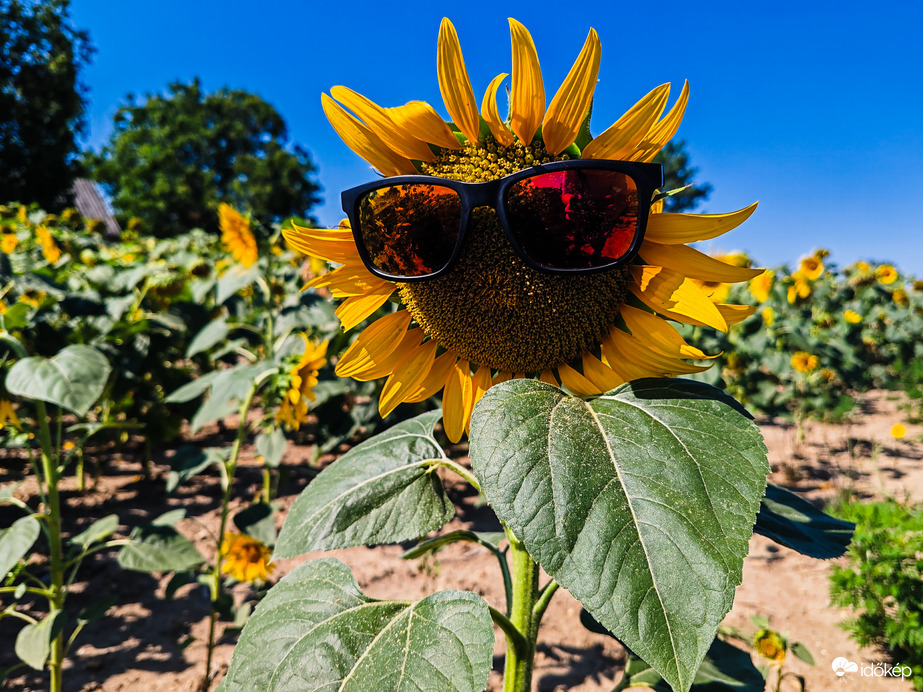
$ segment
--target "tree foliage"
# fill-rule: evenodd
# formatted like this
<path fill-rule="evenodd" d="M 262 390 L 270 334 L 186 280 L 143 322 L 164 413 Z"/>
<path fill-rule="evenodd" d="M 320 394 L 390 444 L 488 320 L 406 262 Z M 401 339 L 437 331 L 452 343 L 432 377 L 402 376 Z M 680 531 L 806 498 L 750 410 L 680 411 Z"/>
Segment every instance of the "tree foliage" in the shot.
<path fill-rule="evenodd" d="M 288 148 L 288 129 L 283 119 L 273 107 L 258 96 L 245 91 L 224 89 L 212 94 L 205 94 L 198 79 L 189 84 L 170 83 L 166 95 L 150 95 L 140 104 L 130 95 L 114 116 L 114 132 L 101 153 L 87 157 L 91 174 L 107 191 L 122 222 L 131 217 L 140 217 L 147 231 L 159 236 L 174 236 L 196 227 L 217 230 L 217 207 L 222 201 L 250 213 L 261 222 L 276 222 L 290 216 L 308 217 L 310 208 L 318 202 L 319 186 L 312 179 L 315 168 L 306 150 L 297 144 Z"/>
<path fill-rule="evenodd" d="M 67 201 L 67 194 L 76 175 L 77 138 L 85 129 L 85 88 L 79 80 L 79 71 L 88 62 L 93 50 L 87 33 L 72 28 L 69 16 L 69 0 L 46 0 L 42 3 L 23 0 L 0 0 L 0 188 L 5 201 L 35 202 L 47 209 L 56 209 Z"/>
<path fill-rule="evenodd" d="M 689 165 L 689 155 L 685 149 L 686 143 L 683 139 L 676 142 L 669 142 L 656 157 L 655 162 L 663 164 L 665 181 L 663 189 L 668 191 L 688 187 L 683 191 L 664 199 L 664 212 L 682 212 L 694 209 L 699 203 L 707 200 L 713 188 L 709 183 L 696 184 L 696 179 L 699 169 Z"/>

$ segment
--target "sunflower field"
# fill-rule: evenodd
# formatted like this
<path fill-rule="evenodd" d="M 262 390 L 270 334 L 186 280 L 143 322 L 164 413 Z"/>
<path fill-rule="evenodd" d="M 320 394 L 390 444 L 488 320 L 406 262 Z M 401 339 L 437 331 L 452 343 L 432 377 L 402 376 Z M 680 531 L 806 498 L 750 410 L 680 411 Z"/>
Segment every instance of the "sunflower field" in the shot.
<path fill-rule="evenodd" d="M 695 247 L 745 223 L 757 205 L 721 214 L 670 213 L 658 153 L 677 132 L 689 96 L 685 84 L 669 109 L 670 84 L 656 87 L 595 138 L 588 127 L 600 60 L 600 39 L 592 29 L 565 81 L 547 104 L 536 49 L 525 26 L 510 19 L 513 58 L 509 116 L 500 117 L 496 98 L 506 72 L 491 81 L 479 109 L 452 23 L 440 25 L 436 70 L 450 123 L 421 100 L 388 109 L 341 85 L 321 99 L 336 134 L 383 176 L 344 193 L 345 220 L 336 228 L 313 228 L 298 218 L 268 225 L 223 202 L 215 211 L 221 235 L 197 231 L 160 239 L 133 220 L 118 239 L 72 209 L 56 214 L 12 201 L 0 207 L 0 636 L 0 678 L 21 689 L 120 689 L 158 685 L 193 690 L 607 690 L 807 690 L 863 669 L 845 654 L 923 690 L 923 635 L 917 491 L 919 440 L 907 432 L 923 420 L 923 283 L 887 264 L 859 262 L 840 269 L 831 251 L 818 249 L 791 265 L 765 269 L 745 254 L 710 256 Z M 813 649 L 847 645 L 781 629 L 804 624 L 775 612 L 736 611 L 735 592 L 763 564 L 756 590 L 779 606 L 833 558 L 835 603 L 860 612 L 844 626 L 869 655 L 852 646 L 815 675 Z M 854 437 L 876 403 L 891 426 L 888 439 Z M 808 436 L 835 424 L 845 427 L 845 443 Z M 772 571 L 779 560 L 802 571 L 791 579 Z M 883 504 L 870 513 L 854 509 L 871 494 Z M 780 473 L 810 455 L 799 476 Z"/>

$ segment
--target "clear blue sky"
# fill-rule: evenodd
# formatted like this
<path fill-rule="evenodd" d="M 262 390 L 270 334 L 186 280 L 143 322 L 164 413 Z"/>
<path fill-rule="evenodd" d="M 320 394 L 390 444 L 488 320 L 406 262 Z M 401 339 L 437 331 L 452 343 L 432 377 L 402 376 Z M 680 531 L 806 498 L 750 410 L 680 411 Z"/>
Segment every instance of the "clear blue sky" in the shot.
<path fill-rule="evenodd" d="M 86 145 L 97 150 L 110 136 L 112 116 L 127 94 L 160 93 L 169 82 L 200 77 L 208 92 L 225 86 L 253 91 L 275 106 L 288 123 L 292 139 L 308 148 L 317 166 L 325 204 L 314 213 L 326 226 L 339 222 L 339 191 L 372 179 L 368 165 L 341 143 L 323 116 L 319 94 L 340 83 L 386 106 L 425 99 L 446 117 L 436 77 L 436 42 L 440 19 L 447 15 L 455 24 L 478 101 L 494 75 L 510 71 L 509 15 L 528 26 L 538 49 L 549 100 L 572 65 L 591 26 L 600 34 L 602 55 L 592 129 L 597 135 L 651 88 L 667 81 L 674 83 L 673 102 L 685 78 L 690 81 L 690 102 L 677 137 L 685 140 L 700 179 L 715 186 L 711 199 L 698 211 L 727 212 L 760 200 L 756 214 L 740 228 L 713 242 L 710 250 L 745 250 L 765 266 L 791 262 L 819 247 L 829 248 L 840 267 L 859 259 L 892 261 L 903 271 L 923 276 L 923 56 L 920 48 L 923 2 L 713 2 L 594 2 L 566 0 L 497 3 L 472 0 L 463 3 L 335 1 L 254 2 L 250 0 L 163 0 L 156 2 L 72 1 L 73 23 L 88 30 L 98 51 L 83 77 L 90 89 L 90 130 Z"/>

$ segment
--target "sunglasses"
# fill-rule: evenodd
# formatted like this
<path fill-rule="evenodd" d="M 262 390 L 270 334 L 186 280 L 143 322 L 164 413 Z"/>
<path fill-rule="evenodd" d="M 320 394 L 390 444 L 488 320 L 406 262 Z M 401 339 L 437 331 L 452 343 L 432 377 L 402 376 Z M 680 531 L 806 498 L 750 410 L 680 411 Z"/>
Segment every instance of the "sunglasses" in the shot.
<path fill-rule="evenodd" d="M 433 279 L 449 271 L 461 253 L 472 209 L 484 206 L 493 208 L 512 247 L 527 265 L 544 272 L 555 273 L 597 272 L 618 267 L 632 259 L 641 245 L 654 191 L 664 184 L 661 164 L 598 160 L 569 160 L 537 165 L 494 181 L 470 183 L 429 176 L 395 176 L 358 186 L 342 193 L 342 206 L 349 219 L 359 255 L 371 273 L 383 279 L 405 282 Z"/>

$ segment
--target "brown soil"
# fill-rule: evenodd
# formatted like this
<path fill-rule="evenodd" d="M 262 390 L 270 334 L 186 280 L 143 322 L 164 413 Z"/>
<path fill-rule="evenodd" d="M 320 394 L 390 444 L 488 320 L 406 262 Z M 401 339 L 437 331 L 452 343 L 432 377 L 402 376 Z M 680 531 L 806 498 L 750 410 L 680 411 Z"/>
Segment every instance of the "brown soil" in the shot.
<path fill-rule="evenodd" d="M 67 606 L 79 610 L 102 595 L 115 594 L 119 603 L 82 633 L 66 665 L 65 689 L 76 691 L 105 690 L 193 691 L 203 675 L 208 625 L 208 596 L 202 586 L 183 586 L 172 601 L 162 600 L 170 575 L 157 576 L 120 570 L 111 552 L 87 559 Z M 825 502 L 847 489 L 871 499 L 886 493 L 923 500 L 923 427 L 909 425 L 906 439 L 896 441 L 889 435 L 892 424 L 903 419 L 893 394 L 878 392 L 868 397 L 849 425 L 807 424 L 803 441 L 792 426 L 767 421 L 761 427 L 770 451 L 772 481 L 796 490 L 812 501 Z M 812 668 L 790 656 L 785 668 L 805 677 L 809 691 L 908 692 L 911 684 L 897 679 L 858 678 L 838 680 L 830 669 L 833 658 L 843 656 L 862 665 L 889 660 L 881 651 L 859 649 L 837 625 L 848 613 L 829 606 L 827 574 L 831 563 L 804 557 L 758 536 L 752 539 L 743 580 L 726 623 L 751 632 L 750 615 L 770 616 L 772 626 L 807 646 L 817 662 Z M 115 512 L 122 520 L 120 535 L 172 508 L 185 507 L 189 516 L 177 526 L 210 558 L 215 554 L 207 531 L 217 529 L 219 490 L 217 474 L 204 474 L 168 496 L 163 489 L 169 451 L 154 466 L 154 480 L 144 478 L 139 462 L 116 455 L 107 458 L 98 484 L 89 491 L 77 493 L 70 478 L 66 483 L 66 523 L 78 531 L 94 519 Z M 503 595 L 496 560 L 483 549 L 470 544 L 453 544 L 425 563 L 401 560 L 402 547 L 356 548 L 327 553 L 349 564 L 363 589 L 372 597 L 411 599 L 445 588 L 470 589 L 499 607 Z M 556 595 L 543 622 L 535 678 L 536 691 L 608 692 L 619 678 L 625 653 L 613 639 L 587 632 L 578 621 L 580 605 L 563 590 Z M 490 511 L 460 484 L 447 477 L 448 488 L 460 511 L 449 527 L 491 531 L 501 528 Z M 287 477 L 281 482 L 279 523 L 315 471 L 308 464 L 310 449 L 292 446 L 286 456 Z M 235 488 L 235 506 L 241 507 L 259 491 L 260 470 L 252 455 L 245 455 Z M 0 668 L 14 663 L 12 645 L 19 624 L 0 619 Z M 6 683 L 8 689 L 44 690 L 48 681 L 36 672 L 19 673 Z M 221 678 L 232 654 L 236 633 L 223 635 L 214 657 Z M 6 460 L 0 469 L 0 485 L 23 478 L 25 462 Z M 499 635 L 488 689 L 494 692 L 502 688 L 502 643 Z M 320 556 L 314 553 L 295 560 L 281 560 L 272 578 L 278 578 L 305 560 Z M 248 585 L 232 588 L 238 603 L 254 596 Z M 0 525 L 6 526 L 15 515 L 0 510 Z M 34 488 L 27 481 L 17 493 L 25 499 Z"/>

